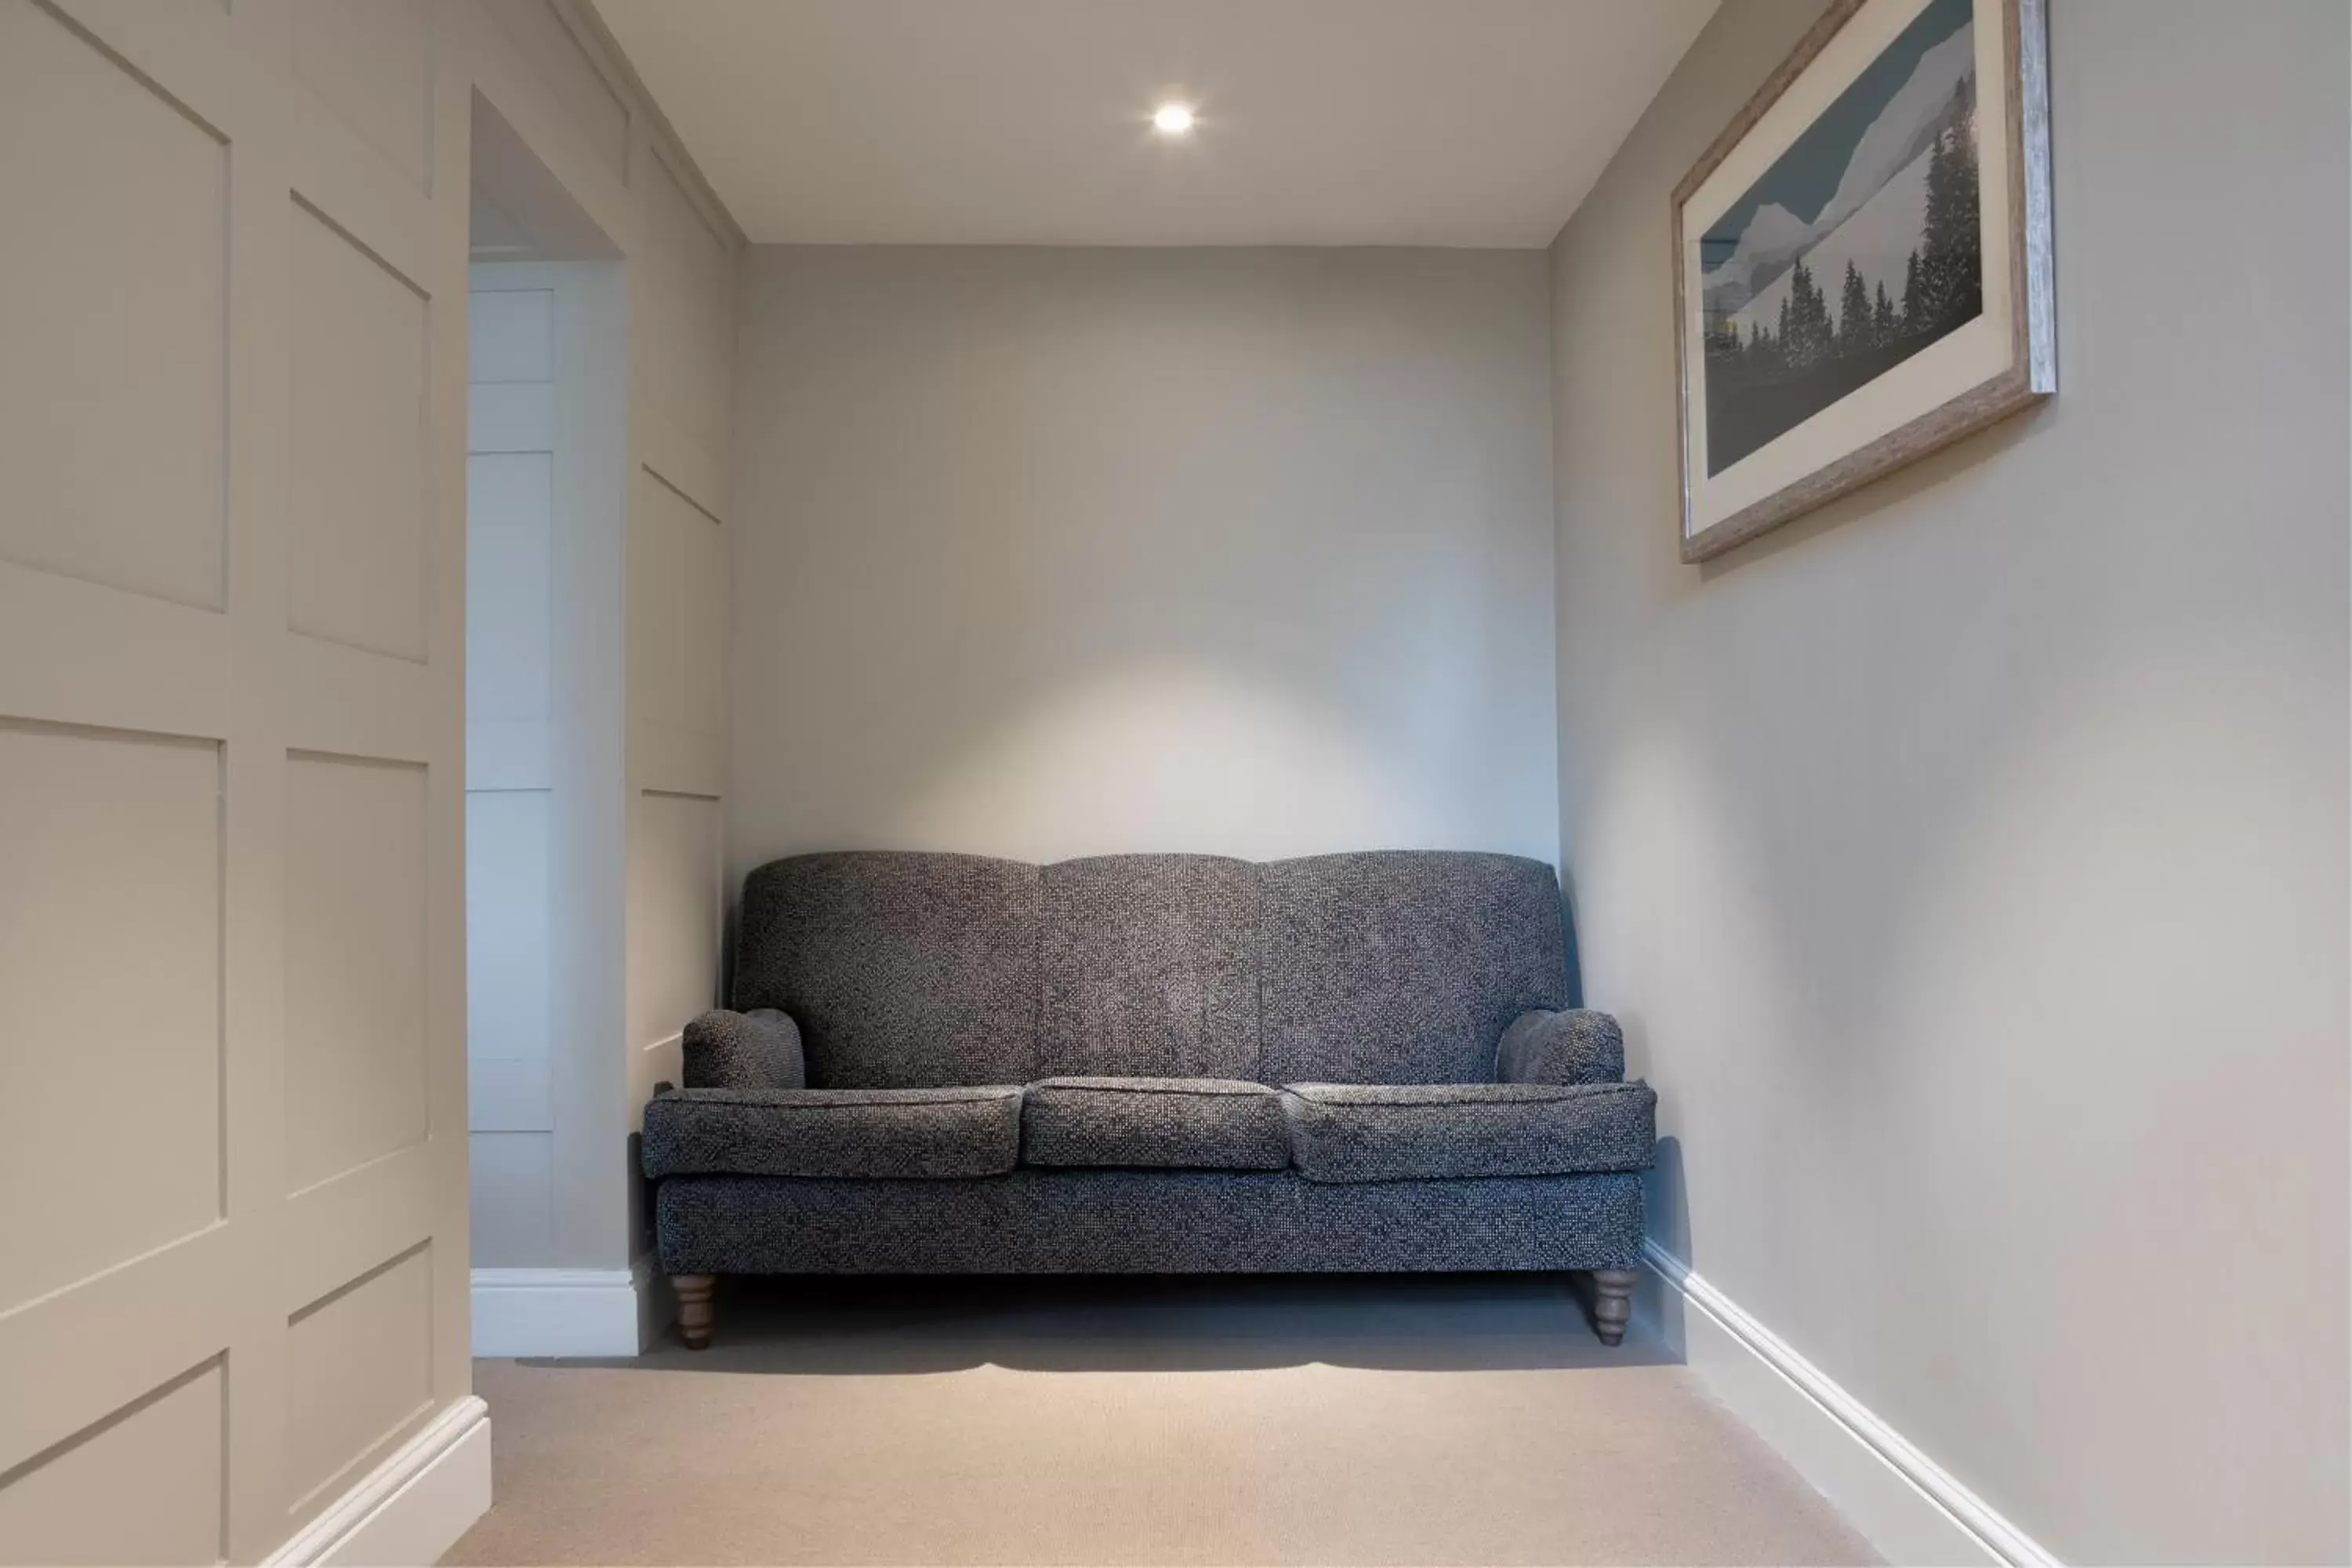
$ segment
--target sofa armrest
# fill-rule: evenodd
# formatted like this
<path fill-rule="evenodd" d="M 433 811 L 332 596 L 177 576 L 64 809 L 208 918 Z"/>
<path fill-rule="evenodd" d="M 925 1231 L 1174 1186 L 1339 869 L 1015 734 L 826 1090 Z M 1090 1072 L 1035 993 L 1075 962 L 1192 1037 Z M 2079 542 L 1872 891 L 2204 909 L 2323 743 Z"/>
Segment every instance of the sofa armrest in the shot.
<path fill-rule="evenodd" d="M 1590 1008 L 1561 1011 L 1538 1010 L 1523 1013 L 1506 1031 L 1498 1047 L 1496 1069 L 1496 1082 L 1554 1084 L 1610 1083 L 1622 1080 L 1625 1064 L 1622 1032 L 1613 1016 Z"/>
<path fill-rule="evenodd" d="M 790 1016 L 771 1008 L 742 1013 L 715 1008 L 703 1014 L 686 1026 L 682 1045 L 684 1086 L 688 1089 L 797 1089 L 805 1087 L 805 1068 L 799 1029 Z"/>

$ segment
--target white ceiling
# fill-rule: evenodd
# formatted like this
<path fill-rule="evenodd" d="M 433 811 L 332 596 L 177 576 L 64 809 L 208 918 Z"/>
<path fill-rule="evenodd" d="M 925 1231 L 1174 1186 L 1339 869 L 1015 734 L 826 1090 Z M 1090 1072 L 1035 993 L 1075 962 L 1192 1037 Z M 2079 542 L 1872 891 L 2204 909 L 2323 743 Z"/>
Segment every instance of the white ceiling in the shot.
<path fill-rule="evenodd" d="M 755 242 L 1172 245 L 1352 244 L 1538 247 L 1551 241 L 1718 0 L 594 0 L 613 33 L 739 224 Z M 1147 121 L 1155 104 L 1173 98 L 1198 104 L 1201 126 L 1187 142 L 1156 139 Z"/>

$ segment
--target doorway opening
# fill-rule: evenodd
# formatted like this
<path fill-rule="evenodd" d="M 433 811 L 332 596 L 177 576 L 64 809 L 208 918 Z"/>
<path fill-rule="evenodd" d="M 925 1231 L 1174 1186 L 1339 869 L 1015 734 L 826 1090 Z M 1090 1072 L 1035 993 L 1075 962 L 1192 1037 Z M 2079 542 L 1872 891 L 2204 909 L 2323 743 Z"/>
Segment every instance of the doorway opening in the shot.
<path fill-rule="evenodd" d="M 488 100 L 476 96 L 472 127 L 466 629 L 466 837 L 471 1253 L 476 1354 L 562 1353 L 546 1336 L 550 1290 L 585 1290 L 606 1317 L 628 1304 L 630 1182 L 623 1164 L 624 721 L 626 454 L 625 280 L 619 248 Z M 586 1327 L 582 1354 L 635 1332 L 625 1322 Z"/>

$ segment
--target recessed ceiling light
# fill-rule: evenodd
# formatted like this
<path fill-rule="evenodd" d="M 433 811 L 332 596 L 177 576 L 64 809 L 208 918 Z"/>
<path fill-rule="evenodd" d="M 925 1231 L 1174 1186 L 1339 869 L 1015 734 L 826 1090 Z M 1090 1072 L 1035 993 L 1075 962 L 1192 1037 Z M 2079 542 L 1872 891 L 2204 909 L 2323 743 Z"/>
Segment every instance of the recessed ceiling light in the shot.
<path fill-rule="evenodd" d="M 1152 123 L 1156 132 L 1166 137 L 1178 138 L 1188 136 L 1195 126 L 1194 110 L 1189 105 L 1171 102 L 1159 106 L 1152 117 Z"/>

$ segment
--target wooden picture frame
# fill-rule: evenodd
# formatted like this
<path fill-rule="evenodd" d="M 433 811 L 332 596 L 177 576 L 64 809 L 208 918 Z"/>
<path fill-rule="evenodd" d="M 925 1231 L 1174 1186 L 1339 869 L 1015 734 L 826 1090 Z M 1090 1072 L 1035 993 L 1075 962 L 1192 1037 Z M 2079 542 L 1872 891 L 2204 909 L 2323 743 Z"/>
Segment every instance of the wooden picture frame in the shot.
<path fill-rule="evenodd" d="M 1675 188 L 1672 216 L 1681 476 L 1681 559 L 1703 562 L 2042 399 L 2056 390 L 2045 0 L 1837 0 Z M 1884 267 L 1915 200 L 1921 209 L 1900 312 L 1894 311 Z M 1864 309 L 1857 325 L 1849 291 L 1832 321 L 1824 304 L 1831 290 L 1811 280 L 1844 254 L 1843 290 L 1861 279 Z M 1810 197 L 1842 153 L 1838 186 L 1812 217 L 1761 196 L 1786 189 Z M 1951 237 L 1962 209 L 1978 232 L 1974 259 Z M 1937 72 L 1966 71 L 1938 105 Z M 1884 105 L 1863 131 L 1848 133 L 1883 96 Z M 1778 290 L 1780 337 L 1765 317 Z M 1927 251 L 1932 287 L 1916 289 Z M 1958 316 L 1973 287 L 1978 313 Z M 1860 266 L 1864 256 L 1881 268 L 1874 279 Z M 1998 70 L 1997 102 L 1983 80 Z"/>

